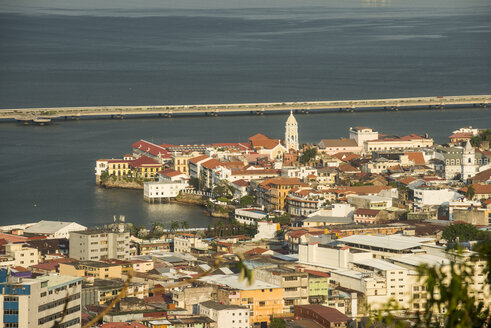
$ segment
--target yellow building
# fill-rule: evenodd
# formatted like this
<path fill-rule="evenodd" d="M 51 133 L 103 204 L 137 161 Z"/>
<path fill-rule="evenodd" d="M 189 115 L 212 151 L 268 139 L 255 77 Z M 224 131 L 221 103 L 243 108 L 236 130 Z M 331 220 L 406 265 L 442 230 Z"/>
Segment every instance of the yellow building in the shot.
<path fill-rule="evenodd" d="M 300 187 L 302 184 L 299 178 L 272 178 L 265 181 L 259 185 L 258 192 L 258 200 L 259 204 L 265 206 L 267 210 L 271 211 L 278 210 L 283 210 L 285 207 L 285 200 L 291 190 Z"/>
<path fill-rule="evenodd" d="M 196 157 L 197 153 L 195 152 L 191 154 L 189 153 L 174 153 L 172 156 L 172 168 L 175 170 L 185 174 L 189 176 L 189 159 Z"/>
<path fill-rule="evenodd" d="M 250 319 L 249 323 L 251 326 L 257 323 L 265 323 L 269 324 L 271 317 L 281 315 L 283 311 L 283 289 L 279 286 L 257 280 L 249 286 L 246 281 L 239 281 L 238 275 L 214 275 L 200 279 L 211 284 L 221 285 L 223 287 L 218 289 L 218 301 L 227 304 L 245 306 L 250 309 Z"/>
<path fill-rule="evenodd" d="M 131 169 L 130 168 L 130 164 L 129 166 L 130 161 L 121 159 L 113 159 L 106 161 L 108 162 L 107 171 L 109 176 L 113 175 L 116 176 L 124 176 L 128 175 Z"/>
<path fill-rule="evenodd" d="M 162 164 L 155 160 L 146 156 L 142 156 L 135 160 L 130 162 L 130 167 L 136 177 L 143 178 L 152 178 L 156 177 L 157 173 L 162 169 Z"/>
<path fill-rule="evenodd" d="M 122 266 L 118 264 L 111 264 L 102 262 L 94 261 L 79 261 L 77 262 L 65 263 L 61 263 L 58 269 L 60 274 L 63 275 L 81 277 L 91 277 L 101 279 L 105 279 L 122 278 Z"/>

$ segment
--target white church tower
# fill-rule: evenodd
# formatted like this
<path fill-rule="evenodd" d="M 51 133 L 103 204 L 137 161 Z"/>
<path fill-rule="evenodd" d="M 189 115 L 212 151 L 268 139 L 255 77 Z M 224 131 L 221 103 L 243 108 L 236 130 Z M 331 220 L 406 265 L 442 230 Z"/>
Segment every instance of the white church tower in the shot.
<path fill-rule="evenodd" d="M 475 160 L 475 150 L 474 148 L 469 141 L 467 141 L 463 150 L 462 161 L 462 170 L 461 179 L 462 181 L 466 181 L 471 178 L 474 177 L 477 171 L 477 166 Z"/>
<path fill-rule="evenodd" d="M 298 125 L 296 120 L 293 115 L 292 110 L 286 122 L 285 129 L 285 144 L 287 151 L 290 151 L 291 149 L 295 150 L 299 150 L 298 135 Z"/>

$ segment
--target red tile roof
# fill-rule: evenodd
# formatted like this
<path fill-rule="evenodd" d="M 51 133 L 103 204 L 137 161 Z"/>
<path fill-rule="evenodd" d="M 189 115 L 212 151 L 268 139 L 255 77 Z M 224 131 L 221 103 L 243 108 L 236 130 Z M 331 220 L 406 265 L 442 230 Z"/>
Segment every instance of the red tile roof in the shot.
<path fill-rule="evenodd" d="M 25 242 L 29 239 L 26 237 L 15 235 L 4 233 L 0 233 L 0 239 L 4 239 L 8 242 L 15 243 L 20 243 Z"/>
<path fill-rule="evenodd" d="M 410 152 L 404 154 L 407 155 L 409 160 L 414 162 L 415 165 L 424 165 L 425 163 L 424 157 L 422 152 Z"/>
<path fill-rule="evenodd" d="M 279 143 L 280 145 L 280 140 L 278 139 L 272 139 L 260 133 L 259 133 L 247 139 L 251 142 L 253 148 L 262 148 L 271 149 L 275 148 Z"/>
<path fill-rule="evenodd" d="M 490 169 L 483 171 L 475 175 L 472 179 L 473 182 L 483 182 L 491 179 L 491 169 Z"/>
<path fill-rule="evenodd" d="M 304 269 L 303 271 L 316 276 L 326 277 L 330 277 L 330 274 L 325 272 L 314 270 Z"/>
<path fill-rule="evenodd" d="M 214 159 L 211 159 L 201 164 L 202 167 L 212 170 L 214 169 L 222 163 L 218 160 Z"/>
<path fill-rule="evenodd" d="M 136 322 L 113 322 L 109 323 L 105 323 L 98 327 L 103 328 L 148 328 L 148 327 L 140 323 Z"/>
<path fill-rule="evenodd" d="M 372 216 L 376 216 L 380 211 L 379 210 L 369 209 L 365 209 L 359 208 L 361 209 L 356 209 L 354 213 L 356 215 Z"/>
<path fill-rule="evenodd" d="M 138 149 L 142 151 L 150 154 L 154 156 L 169 155 L 169 153 L 166 149 L 162 147 L 144 140 L 140 140 L 131 145 L 132 148 Z"/>
<path fill-rule="evenodd" d="M 178 176 L 184 174 L 179 171 L 178 171 L 171 169 L 166 169 L 158 172 L 159 174 L 164 175 L 168 177 L 173 177 Z"/>
<path fill-rule="evenodd" d="M 238 180 L 234 181 L 231 183 L 237 186 L 244 187 L 245 187 L 249 185 L 249 184 L 246 180 L 240 179 Z"/>
<path fill-rule="evenodd" d="M 491 194 L 491 184 L 484 184 L 486 185 L 480 184 L 472 184 L 473 189 L 474 187 L 475 194 Z M 467 192 L 468 187 L 463 187 L 465 188 L 461 188 L 460 191 Z"/>
<path fill-rule="evenodd" d="M 304 316 L 306 310 L 317 315 L 315 321 L 320 323 L 323 320 L 327 321 L 323 324 L 332 323 L 339 323 L 343 322 L 346 323 L 351 319 L 336 309 L 327 307 L 322 305 L 314 304 L 309 305 L 295 305 L 294 308 L 295 315 L 297 316 L 310 318 L 309 314 Z"/>
<path fill-rule="evenodd" d="M 135 160 L 130 161 L 130 166 L 134 167 L 153 166 L 153 167 L 157 166 L 161 166 L 161 164 L 157 161 L 149 157 L 142 155 L 144 156 L 142 156 Z"/>
<path fill-rule="evenodd" d="M 270 250 L 268 249 L 263 248 L 259 247 L 257 247 L 243 253 L 247 256 L 252 255 L 259 255 L 264 253 Z"/>
<path fill-rule="evenodd" d="M 208 158 L 212 159 L 210 157 L 205 155 L 200 155 L 202 156 L 199 156 L 189 159 L 188 163 L 189 162 L 190 162 L 194 164 L 198 164 L 199 162 L 204 160 Z"/>
<path fill-rule="evenodd" d="M 330 148 L 351 147 L 358 147 L 358 145 L 354 139 L 341 138 L 339 139 L 322 139 L 319 143 L 320 146 L 326 148 Z"/>

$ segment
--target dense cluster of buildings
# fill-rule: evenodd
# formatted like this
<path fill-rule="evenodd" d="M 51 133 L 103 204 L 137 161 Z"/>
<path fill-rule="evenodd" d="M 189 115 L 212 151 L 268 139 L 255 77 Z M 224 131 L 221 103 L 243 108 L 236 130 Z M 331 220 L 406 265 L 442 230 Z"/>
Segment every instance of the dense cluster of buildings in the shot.
<path fill-rule="evenodd" d="M 463 261 L 473 267 L 471 290 L 475 300 L 490 305 L 489 289 L 485 287 L 484 263 L 467 251 L 458 254 L 447 250 L 441 231 L 446 226 L 459 222 L 469 223 L 481 229 L 489 229 L 491 208 L 491 152 L 486 142 L 474 148 L 469 140 L 482 132 L 471 127 L 455 131 L 447 145 L 437 145 L 427 136 L 411 135 L 400 137 L 383 135 L 367 127 L 350 128 L 348 138 L 322 140 L 316 145 L 300 146 L 297 123 L 292 113 L 287 120 L 284 139 L 273 139 L 262 134 L 253 135 L 247 143 L 225 143 L 205 145 L 158 145 L 141 140 L 132 145 L 133 151 L 120 159 L 100 159 L 96 164 L 97 181 L 140 181 L 143 185 L 144 199 L 150 202 L 159 201 L 185 194 L 197 194 L 234 209 L 229 220 L 239 225 L 257 227 L 254 234 L 208 235 L 202 230 L 162 230 L 158 237 L 140 239 L 122 218 L 105 227 L 88 228 L 73 222 L 43 221 L 37 223 L 0 227 L 0 306 L 4 315 L 0 317 L 0 325 L 7 327 L 78 327 L 95 317 L 101 327 L 156 327 L 266 327 L 275 319 L 283 319 L 292 327 L 347 327 L 381 309 L 391 300 L 397 303 L 400 311 L 415 313 L 423 310 L 430 296 L 416 269 L 422 264 L 449 269 L 452 260 Z M 246 279 L 237 264 L 239 260 L 254 273 Z M 107 314 L 102 311 L 122 292 L 124 296 Z M 238 206 L 245 196 L 252 200 L 250 206 Z"/>

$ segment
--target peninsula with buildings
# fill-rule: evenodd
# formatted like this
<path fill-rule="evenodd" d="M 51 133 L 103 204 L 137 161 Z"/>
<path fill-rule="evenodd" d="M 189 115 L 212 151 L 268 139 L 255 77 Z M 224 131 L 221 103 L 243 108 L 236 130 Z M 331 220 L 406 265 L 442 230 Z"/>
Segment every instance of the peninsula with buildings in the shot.
<path fill-rule="evenodd" d="M 185 327 L 208 328 L 283 327 L 369 327 L 370 318 L 390 304 L 397 304 L 396 315 L 410 326 L 435 295 L 428 288 L 421 264 L 448 272 L 458 261 L 470 268 L 467 287 L 473 296 L 471 301 L 489 308 L 491 296 L 486 280 L 486 260 L 476 255 L 475 245 L 490 237 L 491 209 L 491 131 L 465 127 L 451 133 L 448 144 L 438 146 L 430 137 L 413 134 L 401 137 L 385 135 L 368 127 L 351 127 L 347 138 L 321 140 L 315 145 L 302 145 L 298 137 L 298 125 L 292 113 L 286 122 L 284 139 L 274 139 L 259 133 L 242 143 L 233 142 L 204 145 L 159 145 L 142 140 L 133 143 L 131 152 L 120 159 L 98 159 L 95 168 L 96 182 L 105 187 L 142 188 L 142 200 L 151 203 L 175 200 L 206 205 L 212 212 L 223 214 L 223 220 L 206 228 L 189 227 L 185 222 L 154 222 L 150 228 L 127 222 L 123 216 L 115 217 L 113 224 L 97 227 L 86 227 L 75 222 L 44 221 L 0 227 L 0 305 L 3 310 L 0 325 L 4 327 L 47 327 L 158 328 Z M 445 319 L 445 308 L 432 309 L 436 318 Z M 451 248 L 456 245 L 462 246 L 458 253 Z"/>

